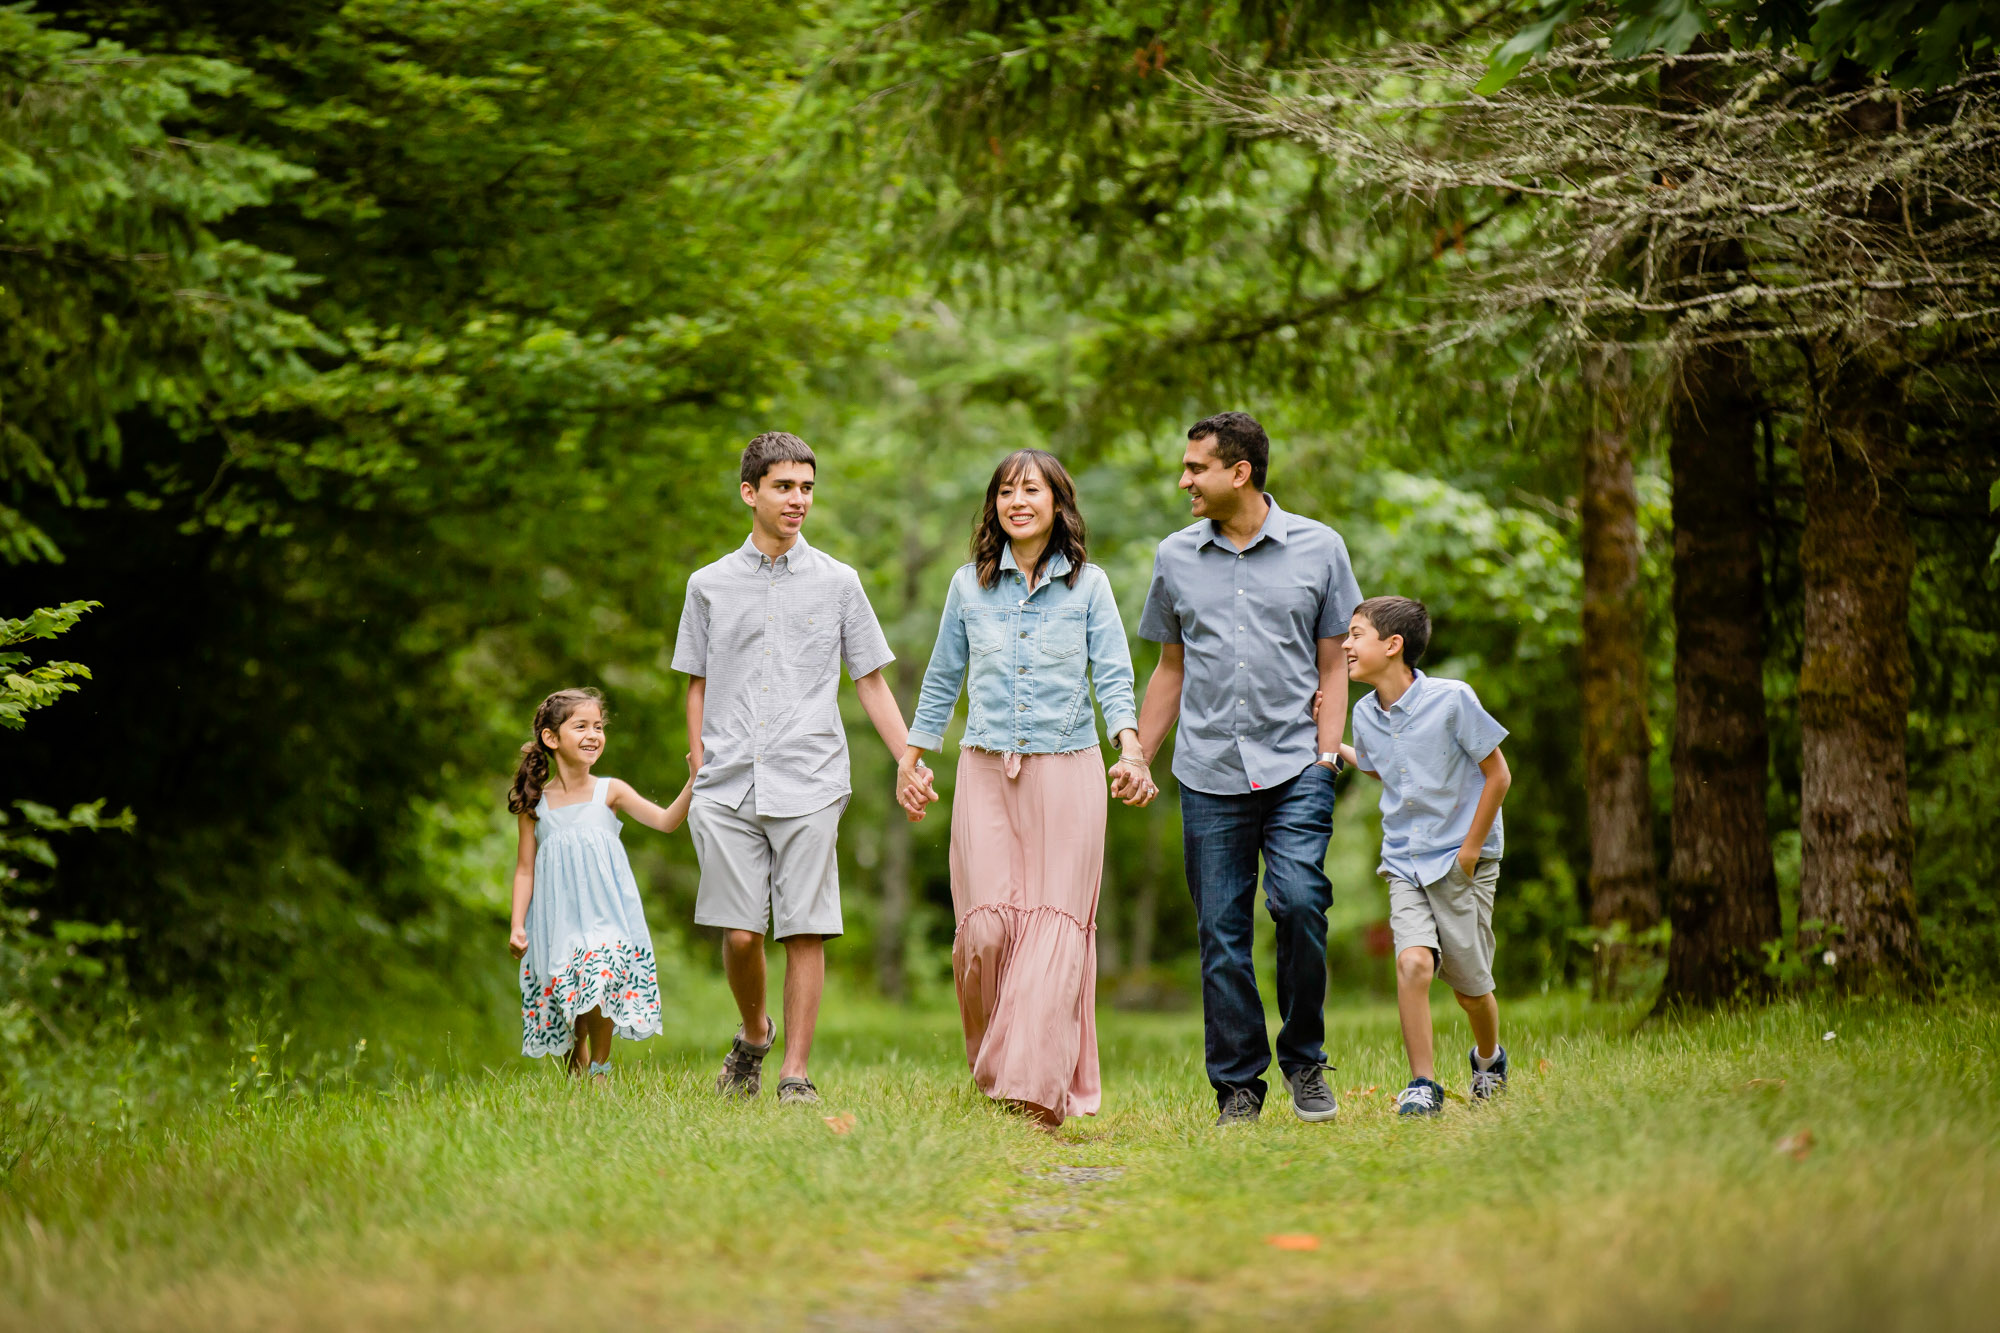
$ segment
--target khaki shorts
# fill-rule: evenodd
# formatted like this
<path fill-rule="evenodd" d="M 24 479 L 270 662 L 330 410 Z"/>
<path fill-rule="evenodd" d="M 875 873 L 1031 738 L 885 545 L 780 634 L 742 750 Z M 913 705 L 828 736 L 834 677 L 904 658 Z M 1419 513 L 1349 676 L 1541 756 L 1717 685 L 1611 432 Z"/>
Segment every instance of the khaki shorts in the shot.
<path fill-rule="evenodd" d="M 701 867 L 695 917 L 698 925 L 749 931 L 782 939 L 801 935 L 838 936 L 842 933 L 836 842 L 839 821 L 847 801 L 845 797 L 817 811 L 793 818 L 761 817 L 756 813 L 754 787 L 736 810 L 701 794 L 693 798 L 687 821 Z"/>
<path fill-rule="evenodd" d="M 1420 888 L 1394 875 L 1385 875 L 1390 894 L 1390 919 L 1396 955 L 1411 947 L 1429 947 L 1437 960 L 1439 976 L 1458 994 L 1477 998 L 1495 990 L 1492 970 L 1495 948 L 1492 915 L 1500 863 L 1498 859 L 1481 859 L 1468 879 L 1455 858 L 1444 877 Z"/>

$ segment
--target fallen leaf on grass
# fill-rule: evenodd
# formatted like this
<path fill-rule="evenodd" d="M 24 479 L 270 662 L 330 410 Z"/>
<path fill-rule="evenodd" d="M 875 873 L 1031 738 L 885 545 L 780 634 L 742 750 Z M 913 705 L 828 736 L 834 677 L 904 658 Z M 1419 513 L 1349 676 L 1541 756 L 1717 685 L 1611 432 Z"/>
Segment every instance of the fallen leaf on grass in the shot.
<path fill-rule="evenodd" d="M 851 1113 L 844 1113 L 838 1116 L 823 1117 L 824 1122 L 831 1132 L 838 1135 L 848 1134 L 856 1123 L 856 1117 Z"/>
<path fill-rule="evenodd" d="M 1546 1058 L 1539 1058 L 1537 1062 L 1537 1071 L 1538 1075 L 1546 1075 L 1550 1072 L 1551 1066 L 1550 1061 Z"/>
<path fill-rule="evenodd" d="M 1279 1250 L 1296 1251 L 1314 1251 L 1320 1248 L 1320 1240 L 1316 1235 L 1293 1233 L 1281 1233 L 1265 1237 L 1267 1245 Z"/>
<path fill-rule="evenodd" d="M 1782 1138 L 1775 1145 L 1774 1151 L 1790 1155 L 1796 1160 L 1804 1160 L 1812 1150 L 1814 1145 L 1814 1137 L 1810 1128 L 1802 1128 Z"/>
<path fill-rule="evenodd" d="M 1787 1078 L 1754 1078 L 1741 1085 L 1740 1090 L 1749 1091 L 1762 1089 L 1777 1090 L 1786 1086 Z"/>
<path fill-rule="evenodd" d="M 1380 1085 L 1370 1085 L 1364 1088 L 1357 1086 L 1346 1091 L 1345 1096 L 1352 1098 L 1366 1097 L 1375 1093 Z"/>

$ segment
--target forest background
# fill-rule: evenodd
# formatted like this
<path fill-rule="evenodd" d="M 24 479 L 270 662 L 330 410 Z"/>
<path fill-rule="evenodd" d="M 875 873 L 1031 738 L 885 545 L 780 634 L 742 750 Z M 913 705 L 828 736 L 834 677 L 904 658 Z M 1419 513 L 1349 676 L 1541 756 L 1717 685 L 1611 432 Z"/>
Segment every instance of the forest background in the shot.
<path fill-rule="evenodd" d="M 1273 434 L 1272 493 L 1344 533 L 1364 590 L 1422 597 L 1437 620 L 1430 667 L 1469 680 L 1511 732 L 1508 871 L 1496 921 L 1502 993 L 1584 986 L 1702 1003 L 1815 986 L 1988 989 L 2000 976 L 2000 870 L 1988 795 L 2000 777 L 1992 201 L 1964 182 L 1992 165 L 1993 14 L 1981 4 L 1202 4 L 464 0 L 234 5 L 188 2 L 0 6 L 0 581 L 7 688 L 0 1040 L 17 1084 L 44 1080 L 51 1055 L 185 1047 L 251 1030 L 424 1062 L 440 1026 L 483 1051 L 505 1051 L 517 1012 L 503 944 L 513 833 L 502 795 L 535 702 L 555 687 L 596 683 L 611 696 L 610 771 L 662 799 L 684 780 L 684 680 L 668 668 L 687 573 L 742 539 L 734 457 L 756 430 L 795 429 L 821 457 L 811 540 L 860 570 L 898 656 L 890 678 L 908 710 L 988 472 L 1013 447 L 1053 447 L 1078 475 L 1092 546 L 1134 624 L 1156 541 L 1188 518 L 1173 483 L 1187 423 L 1228 406 L 1253 410 Z M 1878 140 L 1907 165 L 1815 207 L 1865 222 L 1884 206 L 1946 292 L 1850 252 L 1851 289 L 1775 258 L 1762 218 L 1800 215 L 1721 188 L 1664 221 L 1646 210 L 1681 183 L 1651 155 L 1684 124 L 1794 116 L 1780 145 L 1802 174 Z M 948 820 L 897 817 L 889 761 L 860 726 L 841 855 L 849 932 L 831 956 L 841 985 L 921 998 L 949 988 Z M 1113 810 L 1099 936 L 1104 1001 L 1185 1006 L 1195 995 L 1194 935 L 1171 787 L 1149 811 Z M 1347 778 L 1336 822 L 1331 960 L 1341 994 L 1389 988 L 1372 791 Z M 713 944 L 690 924 L 696 866 L 685 838 L 628 837 L 666 967 L 713 969 Z M 1608 64 L 1651 106 L 1697 110 L 1584 152 L 1533 132 Z M 1734 881 L 1694 866 L 1708 763 L 1752 778 L 1733 815 Z M 1573 282 L 1601 200 L 1535 183 L 1636 180 L 1628 229 Z M 1735 571 L 1737 601 L 1677 602 L 1676 557 Z M 1648 256 L 1684 276 L 1661 289 L 1605 311 L 1604 274 L 1648 271 Z M 1741 671 L 1705 696 L 1690 631 L 1736 645 Z M 1743 472 L 1675 469 L 1719 420 Z M 1843 410 L 1894 445 L 1842 473 Z M 1844 725 L 1876 745 L 1852 773 L 1824 757 Z M 1349 110 L 1408 154 L 1351 152 Z M 1844 802 L 1883 827 L 1864 838 L 1826 814 Z M 1876 903 L 1875 926 L 1833 923 L 1847 900 Z M 1726 701 L 1694 737 L 1690 698 Z M 1458 139 L 1448 104 L 1489 118 Z M 1909 108 L 1888 131 L 1855 108 Z M 1924 195 L 1906 173 L 1959 176 Z M 1870 846 L 1873 870 L 1826 849 Z M 1858 649 L 1838 678 L 1826 645 Z"/>

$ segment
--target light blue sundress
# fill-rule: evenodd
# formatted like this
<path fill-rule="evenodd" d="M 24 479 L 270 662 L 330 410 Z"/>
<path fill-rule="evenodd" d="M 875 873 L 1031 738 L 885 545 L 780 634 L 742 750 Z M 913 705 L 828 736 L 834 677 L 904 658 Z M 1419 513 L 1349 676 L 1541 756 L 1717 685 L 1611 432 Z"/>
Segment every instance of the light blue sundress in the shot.
<path fill-rule="evenodd" d="M 662 1033 L 661 1006 L 655 958 L 635 879 L 620 839 L 621 820 L 605 803 L 610 779 L 600 777 L 590 800 L 552 809 L 544 795 L 535 808 L 537 844 L 533 893 L 526 917 L 528 945 L 520 970 L 524 1056 L 565 1055 L 573 1046 L 575 1017 L 597 1007 L 613 1021 L 617 1035 L 634 1041 Z"/>

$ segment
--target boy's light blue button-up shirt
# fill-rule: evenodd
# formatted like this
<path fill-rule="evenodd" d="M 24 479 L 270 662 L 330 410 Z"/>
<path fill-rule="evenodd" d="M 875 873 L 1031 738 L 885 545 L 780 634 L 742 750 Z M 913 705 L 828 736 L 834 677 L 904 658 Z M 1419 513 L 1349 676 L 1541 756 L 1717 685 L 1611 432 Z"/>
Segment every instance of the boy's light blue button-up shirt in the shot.
<path fill-rule="evenodd" d="M 1270 510 L 1256 537 L 1240 552 L 1206 519 L 1167 537 L 1158 545 L 1151 584 L 1137 632 L 1152 642 L 1183 645 L 1185 668 L 1172 773 L 1183 786 L 1214 795 L 1245 794 L 1293 780 L 1319 758 L 1318 731 L 1310 710 L 1318 682 L 1318 641 L 1343 638 L 1361 594 L 1342 537 L 1324 523 L 1284 511 L 1266 494 Z"/>
<path fill-rule="evenodd" d="M 1111 736 L 1137 725 L 1129 650 L 1109 580 L 1100 567 L 1086 563 L 1074 589 L 1066 584 L 1070 563 L 1059 551 L 1046 565 L 1043 581 L 1030 592 L 1010 546 L 1002 553 L 999 578 L 991 589 L 980 587 L 975 564 L 964 565 L 953 576 L 909 736 L 911 746 L 939 750 L 963 685 L 970 701 L 963 745 L 996 752 L 1057 753 L 1092 747 L 1099 739 L 1089 696 L 1093 686 Z"/>
<path fill-rule="evenodd" d="M 1352 709 L 1353 745 L 1361 768 L 1380 776 L 1383 841 L 1379 871 L 1421 888 L 1446 876 L 1471 826 L 1486 779 L 1478 766 L 1509 734 L 1483 707 L 1469 684 L 1415 671 L 1412 685 L 1386 710 L 1372 691 L 1357 701 Z M 1481 859 L 1500 859 L 1504 845 L 1502 818 L 1498 814 L 1480 850 Z"/>

